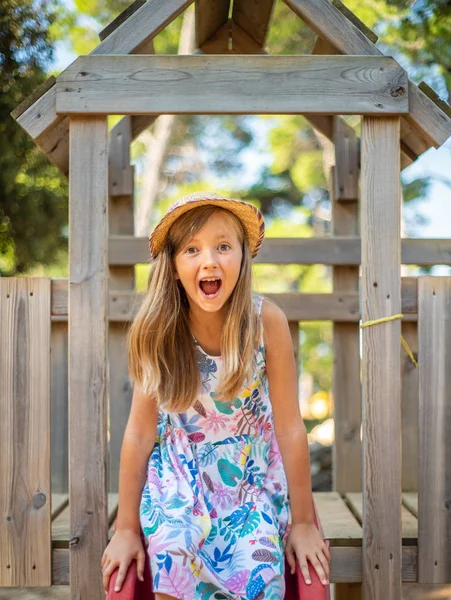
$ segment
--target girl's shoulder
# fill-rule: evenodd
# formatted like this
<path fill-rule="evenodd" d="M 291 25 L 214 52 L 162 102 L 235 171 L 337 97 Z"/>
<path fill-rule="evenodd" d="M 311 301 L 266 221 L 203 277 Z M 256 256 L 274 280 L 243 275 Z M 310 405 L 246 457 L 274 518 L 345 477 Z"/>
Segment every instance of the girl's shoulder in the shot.
<path fill-rule="evenodd" d="M 252 297 L 254 305 L 257 309 L 257 313 L 261 315 L 262 311 L 262 307 L 264 299 L 264 297 L 260 295 L 255 292 L 252 292 Z"/>

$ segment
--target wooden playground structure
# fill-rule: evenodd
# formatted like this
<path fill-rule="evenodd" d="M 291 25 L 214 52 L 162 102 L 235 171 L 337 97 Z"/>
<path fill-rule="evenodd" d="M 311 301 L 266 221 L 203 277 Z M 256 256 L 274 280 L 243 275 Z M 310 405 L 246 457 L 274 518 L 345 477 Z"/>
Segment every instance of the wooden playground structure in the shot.
<path fill-rule="evenodd" d="M 148 261 L 147 239 L 133 237 L 133 168 L 130 164 L 130 143 L 161 114 L 304 114 L 311 124 L 335 144 L 335 165 L 331 172 L 332 236 L 303 239 L 266 239 L 257 260 L 264 264 L 328 264 L 334 269 L 332 294 L 275 294 L 271 297 L 284 309 L 291 324 L 294 348 L 299 349 L 299 321 L 328 320 L 333 322 L 335 432 L 332 492 L 314 495 L 331 550 L 331 581 L 336 583 L 336 599 L 400 600 L 402 582 L 451 583 L 451 408 L 451 277 L 401 277 L 400 264 L 428 265 L 451 264 L 451 240 L 400 239 L 400 171 L 431 147 L 440 147 L 451 135 L 451 111 L 424 85 L 417 87 L 393 58 L 383 56 L 375 44 L 377 37 L 337 0 L 284 0 L 318 35 L 312 55 L 272 56 L 263 51 L 275 0 L 234 0 L 230 16 L 230 0 L 196 0 L 196 53 L 189 55 L 153 55 L 152 38 L 192 4 L 194 0 L 137 0 L 102 33 L 100 45 L 88 56 L 81 57 L 17 108 L 13 116 L 70 180 L 69 239 L 69 279 L 14 278 L 0 280 L 0 329 L 2 344 L 0 367 L 0 495 L 2 506 L 0 525 L 0 587 L 29 587 L 70 584 L 73 599 L 94 600 L 104 598 L 100 562 L 116 514 L 119 454 L 131 400 L 124 341 L 126 328 L 135 311 L 134 264 Z M 362 115 L 360 138 L 340 115 Z M 107 123 L 108 114 L 126 115 L 109 133 Z M 403 335 L 418 360 L 418 369 L 400 343 Z M 362 361 L 359 354 L 360 320 L 369 325 L 362 330 Z"/>

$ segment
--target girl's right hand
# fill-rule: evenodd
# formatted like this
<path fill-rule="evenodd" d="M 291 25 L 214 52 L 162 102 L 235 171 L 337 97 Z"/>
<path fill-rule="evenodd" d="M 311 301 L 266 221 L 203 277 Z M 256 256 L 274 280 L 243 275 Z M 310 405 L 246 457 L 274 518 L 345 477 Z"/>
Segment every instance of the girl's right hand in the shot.
<path fill-rule="evenodd" d="M 146 558 L 146 554 L 141 541 L 140 533 L 132 530 L 119 529 L 115 531 L 114 535 L 105 550 L 101 561 L 103 577 L 103 584 L 105 593 L 108 593 L 110 576 L 119 565 L 119 572 L 116 581 L 114 591 L 119 592 L 126 576 L 128 568 L 132 560 L 136 558 L 137 564 L 137 576 L 142 581 L 144 577 L 144 567 Z"/>

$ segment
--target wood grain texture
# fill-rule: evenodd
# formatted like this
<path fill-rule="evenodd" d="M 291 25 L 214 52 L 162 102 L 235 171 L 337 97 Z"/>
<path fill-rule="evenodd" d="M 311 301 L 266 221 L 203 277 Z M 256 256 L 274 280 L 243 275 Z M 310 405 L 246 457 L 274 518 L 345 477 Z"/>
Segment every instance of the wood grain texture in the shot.
<path fill-rule="evenodd" d="M 234 0 L 233 7 L 232 18 L 234 22 L 252 38 L 253 38 L 259 47 L 263 48 L 265 44 L 275 4 L 275 0 Z"/>
<path fill-rule="evenodd" d="M 361 264 L 361 244 L 360 237 L 354 236 L 337 236 L 302 238 L 266 238 L 259 253 L 255 259 L 254 263 L 273 264 L 323 264 L 335 266 L 355 266 Z M 424 266 L 429 266 L 442 264 L 447 266 L 451 261 L 451 239 L 436 239 L 402 238 L 401 243 L 401 258 L 402 264 L 412 264 Z M 132 265 L 149 262 L 149 247 L 148 238 L 112 235 L 109 239 L 109 265 Z"/>
<path fill-rule="evenodd" d="M 128 375 L 128 367 L 126 337 L 126 323 L 110 322 L 109 327 L 109 371 L 110 375 L 109 388 L 110 414 L 109 441 L 109 492 L 117 492 L 118 488 L 120 457 L 123 435 L 130 411 L 132 391 Z M 133 169 L 130 164 L 130 147 L 132 140 L 132 117 L 125 116 L 110 133 L 109 162 L 110 195 L 109 200 L 109 231 L 113 234 L 134 236 L 134 186 Z M 117 266 L 111 265 L 109 269 L 109 291 L 132 291 L 135 285 L 134 266 Z"/>
<path fill-rule="evenodd" d="M 332 56 L 216 56 L 212 58 L 205 55 L 195 56 L 144 55 L 117 56 L 81 56 L 57 78 L 57 113 L 136 114 L 239 114 L 300 113 L 365 114 L 403 113 L 408 110 L 407 87 L 407 75 L 391 57 Z M 270 87 L 273 94 L 266 94 Z"/>
<path fill-rule="evenodd" d="M 284 310 L 289 321 L 318 320 L 328 320 L 355 323 L 360 320 L 359 291 L 350 292 L 320 293 L 316 294 L 296 293 L 263 294 L 273 300 Z M 125 322 L 133 318 L 143 297 L 142 293 L 115 290 L 109 292 L 109 321 Z M 402 308 L 405 321 L 416 321 L 416 303 L 417 299 L 416 286 L 416 278 L 404 278 L 402 288 Z M 62 279 L 52 281 L 52 318 L 62 320 L 67 316 L 67 281 Z"/>
<path fill-rule="evenodd" d="M 108 522 L 107 501 L 108 364 L 108 326 L 107 319 L 108 277 L 107 247 L 108 231 L 108 137 L 107 120 L 103 117 L 71 118 L 70 130 L 69 290 L 69 488 L 71 568 L 70 579 L 74 598 L 104 597 L 101 570 L 93 569 L 92 564 L 99 564 L 107 541 Z"/>
<path fill-rule="evenodd" d="M 230 4 L 230 0 L 216 0 L 213 2 L 210 0 L 195 0 L 195 27 L 196 47 L 202 50 L 205 43 L 225 25 L 228 21 Z"/>
<path fill-rule="evenodd" d="M 359 195 L 359 175 L 360 157 L 359 140 L 353 129 L 341 118 L 334 116 L 335 165 L 333 182 L 334 186 L 334 202 L 349 201 L 356 202 Z M 358 221 L 358 212 L 356 212 L 356 218 Z M 341 232 L 336 231 L 337 235 Z"/>
<path fill-rule="evenodd" d="M 368 37 L 336 7 L 328 0 L 284 0 L 286 4 L 312 28 L 317 34 L 331 42 L 342 54 L 375 56 L 383 54 Z M 444 112 L 413 83 L 409 82 L 408 91 L 409 97 L 410 113 L 406 118 L 430 144 L 437 147 L 444 143 L 451 135 L 451 118 Z"/>
<path fill-rule="evenodd" d="M 92 51 L 91 55 L 122 54 L 128 54 L 134 52 L 139 52 L 140 47 L 152 39 L 188 7 L 194 0 L 148 0 L 143 5 L 118 27 Z"/>
<path fill-rule="evenodd" d="M 401 411 L 402 419 L 401 423 L 402 431 L 402 490 L 413 492 L 418 490 L 418 429 L 419 423 L 418 419 L 419 411 L 419 372 L 403 347 L 401 345 L 401 360 L 402 392 Z M 401 322 L 401 333 L 418 362 L 418 328 L 416 322 Z"/>
<path fill-rule="evenodd" d="M 51 586 L 51 542 L 50 435 L 50 326 L 51 288 L 49 279 L 25 278 L 0 278 L 0 338 L 2 342 L 0 357 L 0 496 L 2 515 L 0 522 L 0 587 Z"/>
<path fill-rule="evenodd" d="M 419 489 L 418 506 L 419 528 L 418 544 L 419 548 L 419 583 L 446 583 L 451 581 L 451 443 L 451 404 L 450 400 L 451 378 L 451 277 L 441 277 L 421 276 L 419 280 L 419 430 Z"/>
<path fill-rule="evenodd" d="M 362 416 L 360 372 L 360 344 L 358 324 L 333 322 L 333 384 L 335 439 L 333 447 L 333 487 L 340 492 L 351 491 L 362 491 L 362 446 L 360 435 Z M 350 160 L 358 161 L 358 154 L 339 157 L 338 153 L 345 143 L 340 138 L 344 131 L 337 126 L 335 136 L 335 152 L 336 166 L 332 168 L 331 178 L 332 233 L 343 238 L 347 236 L 353 237 L 359 234 L 359 218 L 358 189 L 353 201 L 342 203 L 335 198 L 336 182 L 337 177 L 344 181 L 344 176 L 336 174 L 337 169 L 356 170 L 356 164 L 351 165 Z M 359 293 L 359 266 L 333 266 L 333 293 Z"/>
<path fill-rule="evenodd" d="M 92 54 L 123 54 L 135 52 L 139 52 L 141 47 L 148 46 L 149 41 L 191 4 L 194 0 L 149 0 L 117 29 L 116 29 L 93 50 Z M 18 118 L 18 122 L 33 139 L 35 139 L 60 125 L 63 119 L 56 114 L 55 97 L 55 86 L 53 86 Z"/>
<path fill-rule="evenodd" d="M 400 344 L 401 323 L 399 319 L 362 329 L 363 462 L 363 596 L 367 598 L 384 598 L 388 600 L 398 600 L 401 596 L 401 399 Z M 400 267 L 401 255 L 400 232 L 400 158 L 399 145 L 400 125 L 399 118 L 362 118 L 361 232 L 362 240 L 362 322 L 401 313 L 401 288 Z"/>

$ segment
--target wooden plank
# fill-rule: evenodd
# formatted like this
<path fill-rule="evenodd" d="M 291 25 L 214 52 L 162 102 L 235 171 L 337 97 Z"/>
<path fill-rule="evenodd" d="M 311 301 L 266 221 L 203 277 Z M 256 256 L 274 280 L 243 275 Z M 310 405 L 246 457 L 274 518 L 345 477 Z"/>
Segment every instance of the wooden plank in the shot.
<path fill-rule="evenodd" d="M 416 546 L 418 535 L 418 520 L 408 509 L 401 505 L 402 542 L 403 546 L 414 543 Z M 352 508 L 353 514 L 355 514 L 361 524 L 363 518 L 363 514 L 362 510 L 363 502 L 363 493 L 350 492 L 345 494 L 346 499 Z"/>
<path fill-rule="evenodd" d="M 408 112 L 407 75 L 391 57 L 327 56 L 236 56 L 221 55 L 215 57 L 215 68 L 211 70 L 211 58 L 203 55 L 191 56 L 153 55 L 101 56 L 82 56 L 58 76 L 56 86 L 57 95 L 56 108 L 57 113 L 136 114 L 243 114 L 299 113 L 364 114 L 397 114 Z M 267 95 L 268 87 L 274 91 Z"/>
<path fill-rule="evenodd" d="M 119 121 L 110 133 L 109 154 L 109 190 L 112 197 L 118 196 L 133 195 L 133 190 L 134 171 L 130 163 L 130 146 L 132 139 L 131 135 L 132 117 L 126 116 Z"/>
<path fill-rule="evenodd" d="M 193 0 L 148 0 L 145 4 L 98 46 L 94 50 L 91 54 L 103 54 L 139 52 L 140 47 L 144 46 L 185 9 L 191 4 Z M 54 86 L 48 91 L 16 120 L 34 140 L 48 130 L 52 130 L 61 124 L 62 118 L 56 114 L 55 97 Z"/>
<path fill-rule="evenodd" d="M 26 98 L 10 113 L 12 118 L 16 120 L 45 93 L 55 84 L 56 80 L 55 76 L 51 76 L 42 84 L 35 89 L 31 95 Z"/>
<path fill-rule="evenodd" d="M 413 515 L 418 517 L 418 492 L 403 492 L 402 497 L 403 503 L 406 508 L 408 508 Z"/>
<path fill-rule="evenodd" d="M 331 541 L 331 545 L 337 546 L 352 545 L 360 545 L 362 537 L 362 528 L 351 512 L 339 493 L 335 492 L 314 492 L 313 495 L 319 518 L 324 531 L 325 538 Z"/>
<path fill-rule="evenodd" d="M 419 412 L 418 407 L 419 383 L 418 379 L 419 371 L 416 367 L 403 347 L 401 347 L 401 365 L 402 387 L 401 414 L 402 440 L 402 491 L 418 491 L 418 416 Z M 412 322 L 408 323 L 404 322 L 401 325 L 401 333 L 412 351 L 416 360 L 418 361 L 418 344 L 417 323 Z"/>
<path fill-rule="evenodd" d="M 342 54 L 375 56 L 383 54 L 364 33 L 337 8 L 328 0 L 284 0 L 286 4 L 314 30 L 317 34 L 331 42 Z M 446 141 L 451 134 L 451 118 L 444 112 L 413 83 L 409 82 L 408 88 L 410 113 L 405 117 L 430 144 L 438 147 Z"/>
<path fill-rule="evenodd" d="M 358 583 L 362 581 L 362 560 L 360 547 L 338 547 L 332 546 L 330 550 L 331 555 L 330 576 L 331 583 L 344 582 Z M 52 581 L 53 585 L 69 585 L 69 550 L 62 548 L 54 548 L 52 554 Z M 413 546 L 408 546 L 403 548 L 402 561 L 402 576 L 403 582 L 416 582 L 417 547 Z"/>
<path fill-rule="evenodd" d="M 360 436 L 362 416 L 360 370 L 360 337 L 358 323 L 337 322 L 333 321 L 333 386 L 335 439 L 333 447 L 333 488 L 339 492 L 352 491 L 362 491 L 362 444 Z M 331 175 L 332 234 L 355 236 L 359 229 L 358 189 L 353 202 L 341 203 L 336 201 L 334 181 L 338 178 L 333 171 L 346 166 L 345 160 L 333 167 Z M 333 266 L 333 293 L 359 293 L 359 266 Z M 344 144 L 338 138 L 341 130 L 337 129 L 336 150 L 336 160 L 338 149 Z M 358 154 L 353 159 L 358 161 Z"/>
<path fill-rule="evenodd" d="M 322 264 L 336 266 L 355 266 L 361 264 L 361 241 L 359 236 L 336 236 L 326 237 L 296 238 L 266 238 L 259 253 L 255 259 L 255 263 L 262 264 Z M 412 264 L 421 266 L 448 265 L 451 261 L 451 239 L 436 239 L 402 238 L 401 243 L 401 264 Z M 109 265 L 132 265 L 149 262 L 149 243 L 147 237 L 109 236 Z"/>
<path fill-rule="evenodd" d="M 228 21 L 230 4 L 230 0 L 216 0 L 213 2 L 210 0 L 195 0 L 195 29 L 196 47 L 202 50 L 205 43 L 225 25 Z"/>
<path fill-rule="evenodd" d="M 349 20 L 368 38 L 374 43 L 376 43 L 378 39 L 378 35 L 369 28 L 350 10 L 339 0 L 332 0 L 332 4 L 339 10 Z"/>
<path fill-rule="evenodd" d="M 67 323 L 59 322 L 53 322 L 51 329 L 51 410 L 50 414 L 51 434 L 51 473 L 52 493 L 63 493 L 67 495 L 68 489 L 68 330 Z M 52 298 L 54 294 L 54 285 L 52 281 Z M 67 296 L 67 282 L 65 287 Z"/>
<path fill-rule="evenodd" d="M 359 195 L 359 171 L 360 157 L 359 140 L 353 129 L 342 119 L 338 117 L 334 117 L 335 166 L 333 184 L 334 182 L 334 202 L 346 201 L 350 201 L 355 203 Z M 342 232 L 336 231 L 337 235 Z M 358 234 L 356 230 L 353 235 Z M 358 214 L 354 215 L 357 219 Z"/>
<path fill-rule="evenodd" d="M 258 46 L 262 48 L 265 44 L 275 4 L 275 0 L 234 0 L 233 7 L 232 18 L 234 22 L 252 38 L 254 39 Z"/>
<path fill-rule="evenodd" d="M 107 312 L 108 276 L 107 248 L 108 232 L 108 131 L 106 117 L 82 117 L 71 119 L 70 130 L 69 288 L 69 494 L 71 558 L 70 565 L 70 582 L 73 593 L 79 597 L 103 597 L 101 571 L 91 567 L 99 563 L 107 542 L 108 520 L 107 508 L 108 412 L 108 365 Z"/>
<path fill-rule="evenodd" d="M 0 338 L 3 342 L 0 355 L 0 497 L 2 508 L 2 517 L 0 521 L 0 555 L 2 559 L 0 574 L 0 587 L 51 586 L 51 539 L 50 522 L 51 514 L 50 461 L 50 326 L 51 287 L 49 279 L 25 278 L 0 278 Z"/>
<path fill-rule="evenodd" d="M 109 492 L 117 492 L 118 487 L 120 455 L 124 431 L 128 419 L 131 403 L 132 389 L 129 381 L 126 338 L 126 334 L 123 323 L 109 322 L 109 371 L 110 375 L 109 390 L 110 409 L 109 446 Z M 109 215 L 109 231 L 114 234 L 127 234 L 133 236 L 134 232 L 134 186 L 133 171 L 130 165 L 130 146 L 132 139 L 132 126 L 131 117 L 124 117 L 113 130 L 110 135 L 109 176 L 110 180 Z M 134 266 L 109 266 L 109 291 L 132 291 L 135 285 Z"/>
<path fill-rule="evenodd" d="M 358 324 L 342 323 L 333 322 L 333 372 L 332 381 L 334 404 L 334 431 L 333 458 L 333 489 L 342 492 L 347 491 L 360 491 L 362 487 L 362 445 L 360 435 L 362 419 L 361 385 L 360 378 L 360 340 Z M 345 175 L 355 171 L 358 179 L 359 149 L 355 152 L 347 151 L 355 146 L 352 142 L 356 137 L 354 131 L 348 133 L 346 122 L 339 117 L 334 117 L 335 166 L 331 170 L 329 187 L 332 210 L 332 234 L 355 236 L 359 234 L 358 181 L 356 186 L 351 185 L 346 195 L 350 197 L 352 192 L 354 200 L 344 203 L 339 201 L 345 190 L 340 188 L 350 179 Z M 333 288 L 334 292 L 359 291 L 359 266 L 351 267 L 333 267 Z M 361 585 L 342 583 L 335 586 L 335 600 L 361 600 Z"/>
<path fill-rule="evenodd" d="M 330 320 L 334 321 L 356 323 L 360 320 L 359 297 L 359 292 L 337 292 L 332 294 L 324 293 L 315 294 L 297 293 L 265 294 L 283 309 L 289 321 Z M 132 320 L 135 314 L 144 295 L 128 291 L 109 291 L 109 322 L 122 322 Z M 60 281 L 53 289 L 52 298 L 52 313 L 57 320 L 64 320 L 67 315 L 67 292 Z M 405 303 L 407 308 L 412 308 L 411 299 L 415 297 L 415 287 L 408 280 L 403 287 L 406 300 Z M 403 319 L 407 321 L 416 320 L 416 314 L 405 314 Z"/>
<path fill-rule="evenodd" d="M 127 7 L 111 22 L 102 30 L 100 31 L 99 36 L 100 40 L 102 41 L 112 33 L 116 29 L 136 12 L 140 8 L 145 4 L 146 0 L 135 0 Z"/>
<path fill-rule="evenodd" d="M 419 280 L 419 455 L 419 496 L 418 500 L 419 534 L 418 538 L 419 552 L 419 573 L 418 582 L 423 583 L 449 583 L 451 579 L 451 448 L 450 440 L 451 432 L 450 390 L 451 384 L 451 277 L 441 277 L 421 276 Z"/>
<path fill-rule="evenodd" d="M 399 349 L 401 328 L 399 319 L 362 329 L 363 459 L 363 596 L 369 598 L 384 598 L 388 600 L 398 600 L 401 596 L 401 419 L 400 408 L 401 386 Z M 361 234 L 362 238 L 362 322 L 401 313 L 401 290 L 400 267 L 401 255 L 400 232 L 400 160 L 399 143 L 400 125 L 399 118 L 369 118 L 362 118 Z"/>

